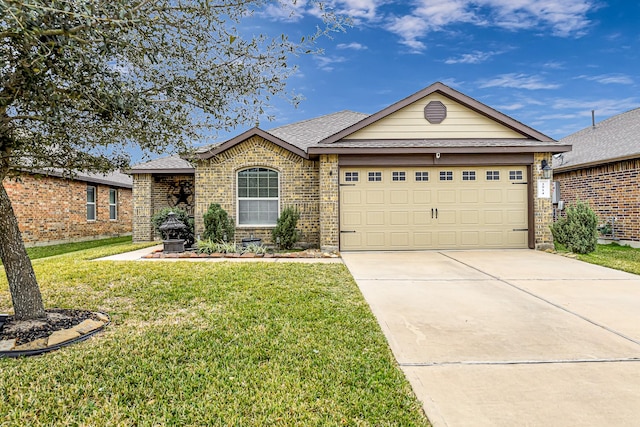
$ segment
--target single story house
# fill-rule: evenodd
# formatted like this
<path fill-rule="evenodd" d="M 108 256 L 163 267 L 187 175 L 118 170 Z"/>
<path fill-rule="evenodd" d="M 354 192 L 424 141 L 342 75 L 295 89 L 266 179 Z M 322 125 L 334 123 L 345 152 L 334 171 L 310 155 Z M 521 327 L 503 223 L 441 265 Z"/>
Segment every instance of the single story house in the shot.
<path fill-rule="evenodd" d="M 559 183 L 559 199 L 568 205 L 578 200 L 589 203 L 599 217 L 601 223 L 609 225 L 608 237 L 632 246 L 640 247 L 640 108 L 614 116 L 563 138 L 560 143 L 573 145 L 572 151 L 555 156 L 553 162 L 554 180 Z"/>
<path fill-rule="evenodd" d="M 438 82 L 372 115 L 343 111 L 268 130 L 253 128 L 227 141 L 200 149 L 189 159 L 173 156 L 134 166 L 129 172 L 133 175 L 134 241 L 146 241 L 154 238 L 150 217 L 164 206 L 184 206 L 194 215 L 197 236 L 204 231 L 203 215 L 211 203 L 219 203 L 236 222 L 236 239 L 252 236 L 272 244 L 270 234 L 283 207 L 294 206 L 301 212 L 299 229 L 305 242 L 329 250 L 403 250 L 465 248 L 547 248 L 553 243 L 549 227 L 553 219 L 549 179 L 545 176 L 553 154 L 567 152 L 570 148 L 494 109 Z"/>
<path fill-rule="evenodd" d="M 6 190 L 10 199 L 26 246 L 36 246 L 96 239 L 115 236 L 130 235 L 132 231 L 132 178 L 128 175 L 118 172 L 106 175 L 79 173 L 73 178 L 67 178 L 54 170 L 38 174 L 26 172 L 14 178 L 6 178 L 2 183 Z"/>

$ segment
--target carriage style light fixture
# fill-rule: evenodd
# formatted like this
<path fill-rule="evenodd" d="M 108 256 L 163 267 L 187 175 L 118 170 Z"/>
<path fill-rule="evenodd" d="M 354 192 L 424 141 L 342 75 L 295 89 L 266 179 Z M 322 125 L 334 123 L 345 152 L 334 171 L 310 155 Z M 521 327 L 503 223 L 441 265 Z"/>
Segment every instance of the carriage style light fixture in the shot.
<path fill-rule="evenodd" d="M 540 165 L 542 173 L 542 178 L 545 179 L 550 179 L 552 170 L 547 161 L 543 159 Z"/>

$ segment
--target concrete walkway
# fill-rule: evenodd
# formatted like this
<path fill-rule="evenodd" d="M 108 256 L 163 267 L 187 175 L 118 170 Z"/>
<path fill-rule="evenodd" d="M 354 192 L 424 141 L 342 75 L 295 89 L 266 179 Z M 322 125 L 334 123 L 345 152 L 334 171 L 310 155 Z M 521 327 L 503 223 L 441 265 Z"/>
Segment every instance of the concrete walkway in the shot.
<path fill-rule="evenodd" d="M 373 253 L 343 253 L 342 257 L 376 316 L 400 365 L 422 403 L 433 426 L 640 426 L 640 276 L 603 268 L 553 254 L 526 250 L 460 251 Z"/>

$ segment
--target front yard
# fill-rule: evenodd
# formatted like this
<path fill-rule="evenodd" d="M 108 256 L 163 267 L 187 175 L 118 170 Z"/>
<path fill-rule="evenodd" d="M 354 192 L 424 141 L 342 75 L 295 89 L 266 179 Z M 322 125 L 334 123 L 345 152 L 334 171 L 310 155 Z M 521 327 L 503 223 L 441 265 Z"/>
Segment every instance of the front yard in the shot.
<path fill-rule="evenodd" d="M 133 245 L 98 248 L 33 261 L 47 307 L 79 308 L 107 312 L 113 321 L 103 333 L 85 342 L 41 356 L 22 359 L 0 359 L 0 425 L 221 425 L 253 426 L 280 425 L 369 425 L 428 426 L 420 405 L 397 365 L 375 320 L 344 265 L 336 264 L 140 262 L 95 262 L 88 259 L 124 251 Z M 0 278 L 0 312 L 12 311 L 4 273 Z"/>

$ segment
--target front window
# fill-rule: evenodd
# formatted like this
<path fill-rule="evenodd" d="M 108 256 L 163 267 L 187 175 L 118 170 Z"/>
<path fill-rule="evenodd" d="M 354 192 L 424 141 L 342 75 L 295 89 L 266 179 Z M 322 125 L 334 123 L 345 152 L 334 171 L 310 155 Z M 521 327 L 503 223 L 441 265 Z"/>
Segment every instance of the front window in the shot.
<path fill-rule="evenodd" d="M 250 168 L 238 172 L 238 179 L 237 183 L 238 191 L 238 225 L 251 225 L 274 226 L 277 222 L 279 211 L 279 191 L 278 172 L 264 168 Z"/>
<path fill-rule="evenodd" d="M 87 209 L 86 217 L 88 221 L 96 221 L 96 187 L 92 186 L 87 186 L 86 193 L 86 211 Z"/>
<path fill-rule="evenodd" d="M 109 192 L 109 214 L 110 220 L 117 220 L 117 200 L 118 198 L 117 194 L 117 189 L 110 189 Z"/>

